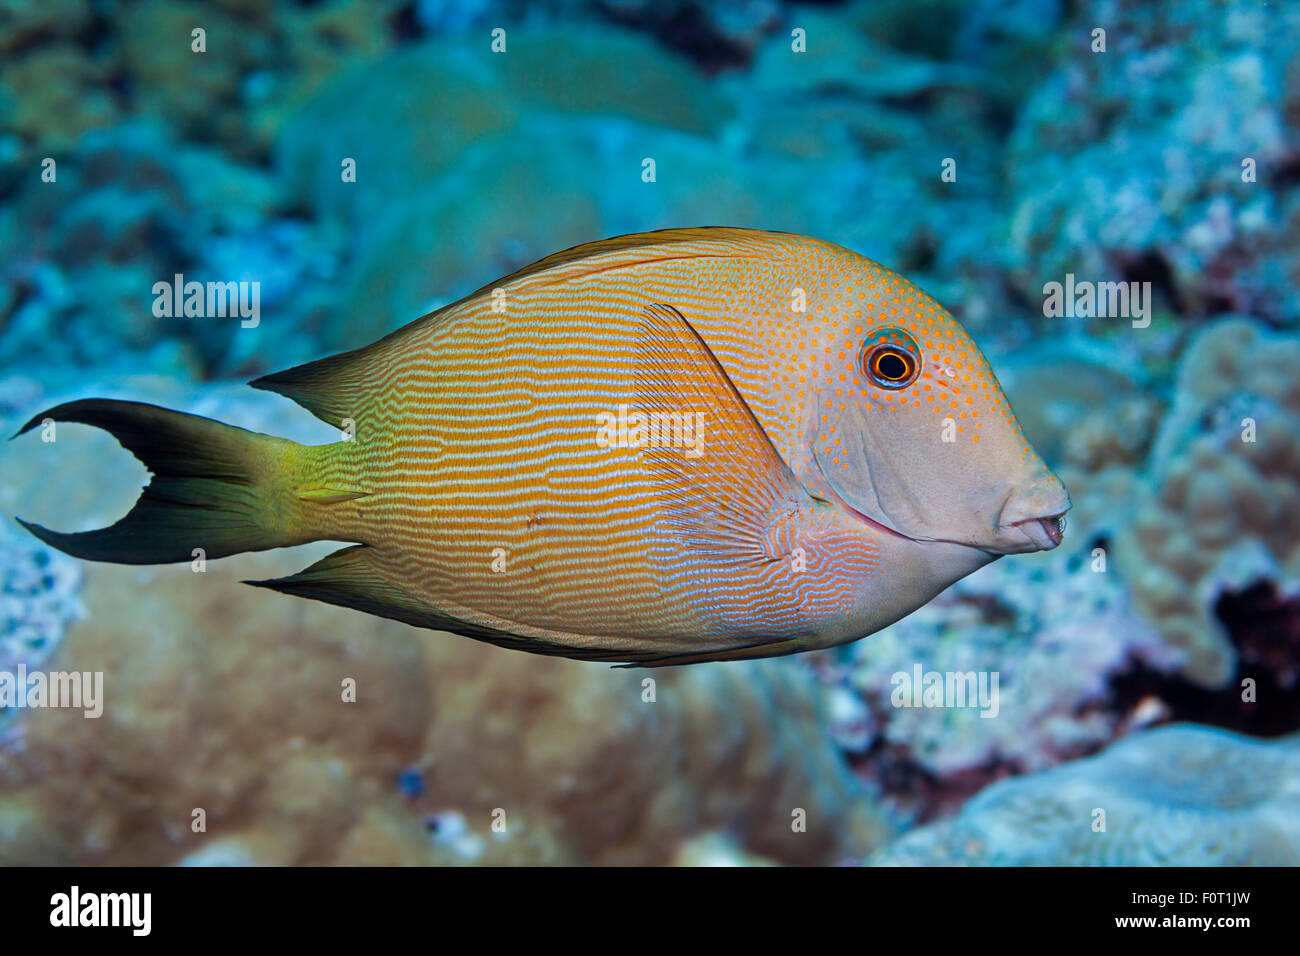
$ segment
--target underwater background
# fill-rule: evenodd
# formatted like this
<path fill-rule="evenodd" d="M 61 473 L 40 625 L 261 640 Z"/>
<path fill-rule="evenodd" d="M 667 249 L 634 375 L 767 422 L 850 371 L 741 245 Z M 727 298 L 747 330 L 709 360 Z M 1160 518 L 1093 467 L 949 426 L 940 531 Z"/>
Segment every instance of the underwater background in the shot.
<path fill-rule="evenodd" d="M 68 532 L 109 525 L 130 507 L 147 473 L 106 434 L 72 425 L 53 443 L 29 435 L 0 449 L 0 670 L 104 672 L 104 714 L 0 708 L 0 863 L 543 864 L 1300 864 L 1300 186 L 1300 6 L 1287 2 L 979 0 L 783 3 L 776 0 L 541 0 L 527 3 L 0 0 L 0 425 L 10 434 L 37 410 L 88 394 L 155 402 L 311 443 L 338 437 L 290 401 L 243 386 L 244 380 L 372 340 L 552 251 L 612 235 L 676 226 L 731 225 L 796 232 L 846 245 L 915 281 L 955 314 L 987 352 L 1028 435 L 1075 501 L 1060 549 L 996 561 L 890 628 L 849 646 L 791 658 L 640 671 L 526 655 L 239 585 L 295 571 L 333 549 L 322 544 L 189 566 L 134 568 L 79 562 L 47 548 L 8 519 L 15 514 Z M 158 315 L 154 284 L 185 281 L 259 284 L 258 317 Z M 899 674 L 997 674 L 997 708 L 905 706 Z M 1145 315 L 1048 314 L 1049 283 L 1136 283 Z"/>

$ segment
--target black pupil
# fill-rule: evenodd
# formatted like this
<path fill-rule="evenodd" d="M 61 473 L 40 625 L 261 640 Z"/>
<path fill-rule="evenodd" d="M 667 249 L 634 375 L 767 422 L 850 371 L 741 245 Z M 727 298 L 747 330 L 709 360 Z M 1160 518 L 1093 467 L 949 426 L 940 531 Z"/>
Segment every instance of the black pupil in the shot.
<path fill-rule="evenodd" d="M 907 373 L 907 362 L 898 354 L 892 351 L 883 353 L 877 360 L 877 369 L 883 378 L 892 381 L 896 381 L 905 377 Z"/>

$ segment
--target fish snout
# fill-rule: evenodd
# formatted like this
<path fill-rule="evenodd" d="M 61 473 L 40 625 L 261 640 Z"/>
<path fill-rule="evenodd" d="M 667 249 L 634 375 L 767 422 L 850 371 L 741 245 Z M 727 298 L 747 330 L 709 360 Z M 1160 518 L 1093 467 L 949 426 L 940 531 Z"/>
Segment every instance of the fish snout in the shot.
<path fill-rule="evenodd" d="M 1026 487 L 1012 494 L 1002 508 L 997 525 L 998 550 L 1007 553 L 1015 553 L 1053 549 L 1062 542 L 1066 524 L 1065 516 L 1071 506 L 1069 495 L 1061 482 L 1045 472 Z"/>

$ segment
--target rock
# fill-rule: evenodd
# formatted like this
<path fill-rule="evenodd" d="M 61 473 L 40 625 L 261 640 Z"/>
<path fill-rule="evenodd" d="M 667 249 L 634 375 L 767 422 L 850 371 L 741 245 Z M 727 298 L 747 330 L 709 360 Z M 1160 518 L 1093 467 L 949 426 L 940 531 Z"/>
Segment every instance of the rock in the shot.
<path fill-rule="evenodd" d="M 914 830 L 867 859 L 870 865 L 1145 866 L 1294 866 L 1300 864 L 1300 737 L 1263 741 L 1197 725 L 1176 725 L 1134 734 L 1098 755 L 1041 773 L 995 783 L 969 802 L 955 818 Z"/>

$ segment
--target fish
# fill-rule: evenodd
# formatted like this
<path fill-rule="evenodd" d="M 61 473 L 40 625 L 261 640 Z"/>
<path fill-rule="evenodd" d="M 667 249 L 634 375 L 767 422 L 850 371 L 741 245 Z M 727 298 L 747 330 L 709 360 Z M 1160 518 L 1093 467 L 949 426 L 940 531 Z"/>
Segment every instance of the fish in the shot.
<path fill-rule="evenodd" d="M 1052 549 L 1061 543 L 1069 492 L 1032 448 L 982 350 L 946 309 L 905 277 L 840 245 L 800 235 L 729 227 L 667 229 L 597 241 L 550 255 L 365 346 L 255 379 L 249 385 L 285 396 L 340 431 L 340 441 L 310 446 L 146 403 L 91 398 L 62 404 L 32 417 L 18 435 L 49 419 L 106 429 L 152 472 L 132 510 L 109 528 L 66 534 L 18 519 L 37 539 L 80 559 L 131 564 L 183 563 L 200 551 L 210 559 L 325 540 L 346 545 L 294 575 L 244 583 L 528 652 L 648 667 L 787 655 L 857 641 L 906 616 L 964 576 L 1002 556 Z"/>

